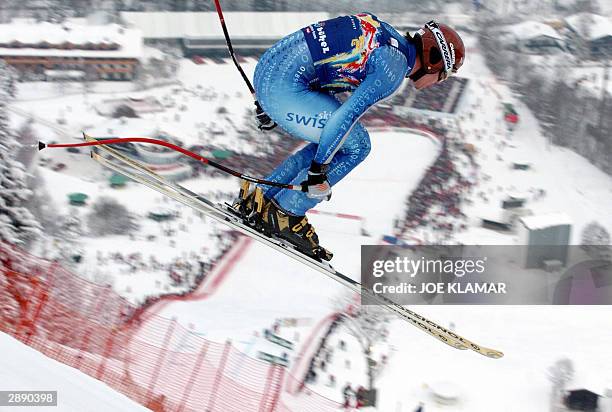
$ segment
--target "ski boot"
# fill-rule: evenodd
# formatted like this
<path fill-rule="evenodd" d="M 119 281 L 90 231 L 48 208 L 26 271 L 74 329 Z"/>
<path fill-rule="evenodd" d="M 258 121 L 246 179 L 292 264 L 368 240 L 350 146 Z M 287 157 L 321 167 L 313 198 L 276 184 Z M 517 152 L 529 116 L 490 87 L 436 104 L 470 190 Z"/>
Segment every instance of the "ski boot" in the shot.
<path fill-rule="evenodd" d="M 275 236 L 288 241 L 300 252 L 319 261 L 324 260 L 329 261 L 334 256 L 331 252 L 319 245 L 318 237 L 312 225 L 308 223 L 306 216 L 298 216 L 292 215 L 284 211 L 273 201 L 266 201 L 261 217 L 263 221 L 263 227 L 264 233 L 268 236 Z"/>
<path fill-rule="evenodd" d="M 243 222 L 261 231 L 262 224 L 262 220 L 261 218 L 265 204 L 269 202 L 263 197 L 263 193 L 260 187 L 256 187 L 253 191 L 249 192 L 250 182 L 242 179 L 240 190 L 238 197 L 231 206 L 232 211 L 243 219 Z"/>

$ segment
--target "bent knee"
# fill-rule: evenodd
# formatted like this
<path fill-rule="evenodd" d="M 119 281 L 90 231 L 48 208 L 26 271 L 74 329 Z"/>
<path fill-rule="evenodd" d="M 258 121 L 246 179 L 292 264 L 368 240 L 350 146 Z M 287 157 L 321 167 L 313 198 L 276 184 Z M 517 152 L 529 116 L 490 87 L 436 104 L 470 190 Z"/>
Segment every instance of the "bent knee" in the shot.
<path fill-rule="evenodd" d="M 343 152 L 349 155 L 358 162 L 363 161 L 371 151 L 371 143 L 369 134 L 365 127 L 361 123 L 357 123 L 351 132 L 351 136 L 345 143 L 342 148 Z"/>
<path fill-rule="evenodd" d="M 363 128 L 363 139 L 361 144 L 362 150 L 361 152 L 362 156 L 362 160 L 365 159 L 370 152 L 371 150 L 371 142 L 369 134 L 365 128 Z"/>

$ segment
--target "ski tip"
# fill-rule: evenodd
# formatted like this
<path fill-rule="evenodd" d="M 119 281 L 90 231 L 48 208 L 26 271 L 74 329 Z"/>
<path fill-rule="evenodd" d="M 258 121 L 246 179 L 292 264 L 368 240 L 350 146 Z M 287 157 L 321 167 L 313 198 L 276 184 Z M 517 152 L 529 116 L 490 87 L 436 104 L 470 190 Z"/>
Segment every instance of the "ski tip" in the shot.
<path fill-rule="evenodd" d="M 47 147 L 47 146 L 44 142 L 40 141 L 38 143 L 38 150 L 40 151 Z"/>
<path fill-rule="evenodd" d="M 489 350 L 486 354 L 489 358 L 498 359 L 503 357 L 504 355 L 504 353 L 500 351 L 494 350 Z"/>
<path fill-rule="evenodd" d="M 504 353 L 498 350 L 493 349 L 480 346 L 472 343 L 468 348 L 480 354 L 489 358 L 496 359 L 502 358 L 504 355 Z"/>
<path fill-rule="evenodd" d="M 500 351 L 493 349 L 481 347 L 472 347 L 472 350 L 482 355 L 492 359 L 499 359 L 503 357 L 504 357 L 504 353 Z"/>

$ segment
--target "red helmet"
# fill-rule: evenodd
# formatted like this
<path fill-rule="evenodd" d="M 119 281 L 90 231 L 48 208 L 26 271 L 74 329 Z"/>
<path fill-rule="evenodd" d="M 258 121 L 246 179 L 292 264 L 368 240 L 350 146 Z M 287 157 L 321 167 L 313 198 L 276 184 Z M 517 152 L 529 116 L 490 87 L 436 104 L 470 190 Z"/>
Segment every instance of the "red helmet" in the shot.
<path fill-rule="evenodd" d="M 462 40 L 458 33 L 447 25 L 438 23 L 433 20 L 425 24 L 425 26 L 415 33 L 414 39 L 421 39 L 417 44 L 421 58 L 423 69 L 427 73 L 440 73 L 440 81 L 445 80 L 462 66 L 465 55 L 465 48 Z"/>

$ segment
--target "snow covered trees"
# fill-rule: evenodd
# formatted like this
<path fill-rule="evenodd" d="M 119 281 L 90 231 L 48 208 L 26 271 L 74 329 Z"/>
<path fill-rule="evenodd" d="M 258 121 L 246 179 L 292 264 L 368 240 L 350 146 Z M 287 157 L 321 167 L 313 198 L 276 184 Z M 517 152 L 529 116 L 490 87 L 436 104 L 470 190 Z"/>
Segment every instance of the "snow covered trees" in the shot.
<path fill-rule="evenodd" d="M 87 221 L 90 231 L 93 236 L 99 236 L 127 234 L 138 227 L 134 216 L 128 211 L 126 207 L 117 202 L 115 199 L 108 197 L 101 197 L 93 204 L 91 213 L 87 215 Z"/>
<path fill-rule="evenodd" d="M 72 13 L 68 5 L 63 2 L 51 2 L 47 10 L 47 21 L 57 24 L 62 24 L 67 18 L 71 17 Z"/>
<path fill-rule="evenodd" d="M 612 174 L 612 139 L 607 138 L 612 134 L 612 124 L 609 107 L 612 95 L 601 86 L 605 83 L 606 62 L 609 58 L 601 57 L 603 67 L 598 68 L 591 74 L 580 74 L 575 66 L 587 56 L 591 59 L 595 58 L 586 42 L 590 18 L 587 14 L 578 26 L 584 26 L 584 30 L 574 46 L 578 50 L 546 55 L 546 65 L 541 65 L 536 62 L 543 56 L 533 56 L 520 52 L 516 45 L 499 35 L 499 30 L 494 29 L 512 23 L 516 23 L 517 16 L 510 17 L 480 16 L 477 20 L 480 46 L 487 65 L 498 78 L 508 81 L 510 86 L 539 121 L 551 143 L 569 148 L 590 160 L 592 164 L 609 174 Z M 588 10 L 590 1 L 584 1 L 584 5 Z M 549 70 L 554 70 L 555 75 L 551 76 Z M 594 68 L 598 65 L 593 62 Z"/>
<path fill-rule="evenodd" d="M 2 59 L 0 59 L 0 93 L 6 93 L 9 98 L 15 98 L 17 93 L 16 85 L 18 76 L 18 74 L 14 68 L 10 66 Z"/>
<path fill-rule="evenodd" d="M 71 268 L 74 266 L 80 253 L 78 245 L 83 234 L 83 226 L 77 210 L 73 210 L 67 215 L 61 217 L 60 220 L 56 236 L 59 241 L 58 244 L 58 252 L 64 266 Z"/>
<path fill-rule="evenodd" d="M 606 229 L 600 224 L 594 221 L 586 226 L 583 231 L 582 236 L 581 245 L 586 246 L 594 245 L 603 246 L 610 246 L 610 235 Z"/>
<path fill-rule="evenodd" d="M 386 311 L 379 307 L 374 305 L 364 305 L 359 308 L 357 313 L 353 318 L 353 322 L 349 323 L 349 329 L 356 338 L 360 341 L 366 357 L 368 368 L 368 389 L 372 390 L 374 385 L 374 381 L 380 371 L 380 367 L 374 359 L 372 352 L 374 345 L 385 340 L 388 333 L 387 327 L 390 317 Z"/>
<path fill-rule="evenodd" d="M 379 306 L 373 305 L 367 305 L 355 306 L 356 300 L 352 294 L 345 294 L 340 296 L 336 303 L 340 310 L 346 311 L 347 306 L 351 313 L 345 314 L 346 318 L 345 326 L 351 334 L 359 341 L 365 355 L 368 368 L 368 376 L 369 390 L 373 389 L 374 381 L 380 371 L 380 367 L 374 359 L 372 351 L 375 345 L 386 340 L 388 333 L 388 324 L 390 320 L 389 314 Z"/>
<path fill-rule="evenodd" d="M 15 78 L 12 69 L 0 58 L 0 240 L 18 244 L 28 243 L 39 235 L 41 228 L 39 224 L 25 206 L 32 193 L 27 187 L 27 175 L 23 165 L 14 158 L 20 146 L 9 126 L 8 103 L 15 92 Z"/>
<path fill-rule="evenodd" d="M 23 164 L 28 171 L 34 165 L 34 161 L 37 157 L 37 151 L 31 149 L 30 145 L 37 143 L 37 139 L 34 131 L 32 127 L 34 120 L 31 118 L 27 118 L 17 130 L 15 135 L 17 140 L 21 146 L 15 155 L 16 160 Z"/>
<path fill-rule="evenodd" d="M 581 235 L 581 248 L 585 250 L 590 257 L 595 258 L 602 258 L 609 257 L 611 248 L 611 240 L 609 232 L 602 225 L 597 222 L 593 221 L 584 228 Z"/>
<path fill-rule="evenodd" d="M 558 406 L 561 402 L 562 393 L 566 385 L 573 379 L 574 373 L 574 369 L 573 362 L 567 358 L 563 358 L 556 361 L 548 370 L 548 377 L 552 384 L 551 403 L 551 411 L 558 411 Z"/>
<path fill-rule="evenodd" d="M 573 379 L 574 373 L 574 369 L 573 362 L 567 358 L 563 358 L 558 360 L 548 369 L 548 373 L 549 379 L 555 386 L 562 388 Z"/>
<path fill-rule="evenodd" d="M 16 93 L 15 85 L 16 81 L 16 74 L 13 68 L 8 65 L 3 59 L 0 59 L 0 92 L 3 98 L 1 103 L 6 105 L 6 101 L 11 98 L 15 97 Z M 6 108 L 7 107 L 3 106 L 4 110 L 3 113 L 6 113 Z"/>

